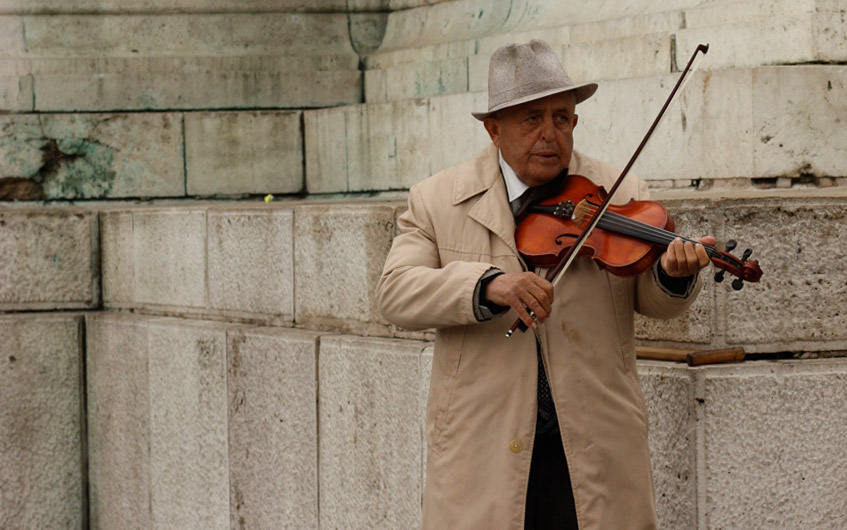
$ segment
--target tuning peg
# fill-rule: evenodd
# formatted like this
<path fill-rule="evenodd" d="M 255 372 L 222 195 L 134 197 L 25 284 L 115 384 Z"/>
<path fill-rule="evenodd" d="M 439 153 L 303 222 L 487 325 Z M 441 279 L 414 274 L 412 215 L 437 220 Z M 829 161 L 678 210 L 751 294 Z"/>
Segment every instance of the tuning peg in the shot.
<path fill-rule="evenodd" d="M 737 291 L 742 289 L 743 285 L 743 280 L 740 278 L 735 278 L 737 279 L 733 280 L 731 284 L 733 289 Z"/>
<path fill-rule="evenodd" d="M 724 280 L 725 271 L 723 268 L 714 274 L 714 278 L 715 282 L 720 283 Z"/>
<path fill-rule="evenodd" d="M 746 262 L 749 257 L 751 256 L 752 252 L 753 252 L 751 248 L 747 248 L 744 252 L 742 256 L 742 262 Z"/>
<path fill-rule="evenodd" d="M 731 252 L 737 245 L 737 244 L 736 240 L 732 239 L 727 241 L 725 245 L 725 249 L 727 252 Z"/>

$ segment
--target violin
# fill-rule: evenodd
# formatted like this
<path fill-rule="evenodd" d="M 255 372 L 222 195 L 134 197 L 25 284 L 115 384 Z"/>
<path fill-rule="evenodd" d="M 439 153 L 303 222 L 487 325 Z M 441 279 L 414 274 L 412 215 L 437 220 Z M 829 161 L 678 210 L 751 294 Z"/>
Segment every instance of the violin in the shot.
<path fill-rule="evenodd" d="M 728 240 L 724 252 L 711 245 L 702 244 L 674 233 L 674 222 L 663 205 L 657 202 L 631 200 L 623 205 L 609 205 L 579 250 L 577 255 L 588 256 L 611 273 L 623 277 L 635 276 L 650 268 L 675 238 L 703 245 L 711 261 L 719 270 L 714 277 L 717 282 L 723 281 L 725 271 L 737 277 L 732 283 L 734 290 L 741 290 L 744 281 L 758 282 L 762 274 L 757 261 L 749 259 L 752 249 L 746 249 L 741 260 L 729 253 L 737 244 Z M 585 225 L 597 211 L 607 197 L 606 190 L 582 175 L 569 175 L 559 193 L 530 206 L 524 218 L 520 220 L 515 233 L 517 248 L 527 263 L 535 267 L 555 267 L 580 235 Z"/>

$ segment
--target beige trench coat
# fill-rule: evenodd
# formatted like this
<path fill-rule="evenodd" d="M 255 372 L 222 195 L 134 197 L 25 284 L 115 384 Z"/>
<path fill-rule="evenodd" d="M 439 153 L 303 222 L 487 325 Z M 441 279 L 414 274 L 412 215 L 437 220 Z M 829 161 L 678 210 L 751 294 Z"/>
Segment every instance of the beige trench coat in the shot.
<path fill-rule="evenodd" d="M 492 145 L 467 163 L 441 172 L 410 189 L 409 208 L 399 219 L 400 234 L 394 241 L 377 289 L 378 303 L 385 318 L 406 329 L 437 328 L 426 422 L 428 449 L 422 528 L 435 530 L 482 529 L 522 530 L 536 419 L 537 359 L 533 333 L 517 333 L 509 340 L 503 336 L 515 319 L 515 312 L 481 323 L 475 321 L 472 298 L 478 279 L 492 266 L 507 272 L 526 270 L 514 243 L 515 228 L 495 149 Z M 555 290 L 553 312 L 537 332 L 557 412 L 581 530 L 651 529 L 656 526 L 651 469 L 648 451 L 646 406 L 635 369 L 633 311 L 660 318 L 676 316 L 688 308 L 699 288 L 699 279 L 687 297 L 674 297 L 661 288 L 651 269 L 636 278 L 622 279 L 606 273 L 588 258 L 578 258 Z M 619 172 L 605 164 L 574 153 L 569 173 L 581 174 L 609 189 Z M 646 186 L 631 175 L 618 191 L 614 203 L 646 198 Z"/>

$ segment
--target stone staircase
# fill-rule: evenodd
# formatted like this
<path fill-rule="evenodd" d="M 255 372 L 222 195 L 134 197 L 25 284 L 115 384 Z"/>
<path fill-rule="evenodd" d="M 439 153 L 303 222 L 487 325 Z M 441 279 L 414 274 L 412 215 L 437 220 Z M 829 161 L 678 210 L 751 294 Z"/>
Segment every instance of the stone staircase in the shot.
<path fill-rule="evenodd" d="M 478 152 L 489 140 L 469 111 L 485 108 L 488 58 L 502 44 L 542 37 L 559 50 L 573 79 L 602 81 L 596 96 L 578 107 L 577 149 L 621 166 L 628 159 L 697 43 L 711 43 L 700 69 L 635 167 L 673 214 L 679 233 L 715 235 L 753 248 L 765 275 L 739 292 L 710 281 L 687 316 L 671 321 L 637 320 L 638 340 L 659 346 L 744 347 L 750 356 L 781 360 L 706 367 L 639 361 L 651 418 L 650 440 L 661 528 L 841 528 L 845 526 L 843 425 L 847 425 L 845 267 L 836 252 L 847 223 L 845 148 L 847 109 L 847 1 L 749 1 L 700 0 L 556 2 L 549 0 L 291 0 L 287 2 L 182 0 L 80 1 L 61 11 L 45 0 L 0 0 L 0 110 L 0 226 L 0 437 L 0 528 L 415 528 L 419 521 L 426 445 L 423 427 L 433 334 L 407 332 L 388 324 L 375 309 L 374 290 L 411 185 Z"/>

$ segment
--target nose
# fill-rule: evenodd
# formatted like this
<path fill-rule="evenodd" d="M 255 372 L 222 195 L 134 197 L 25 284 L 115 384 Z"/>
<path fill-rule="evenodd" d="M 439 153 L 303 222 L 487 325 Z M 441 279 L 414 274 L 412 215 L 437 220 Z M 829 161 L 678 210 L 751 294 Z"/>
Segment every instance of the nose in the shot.
<path fill-rule="evenodd" d="M 550 116 L 546 116 L 542 119 L 540 135 L 541 133 L 541 139 L 547 142 L 551 142 L 554 140 L 555 130 L 554 132 L 553 118 Z"/>

